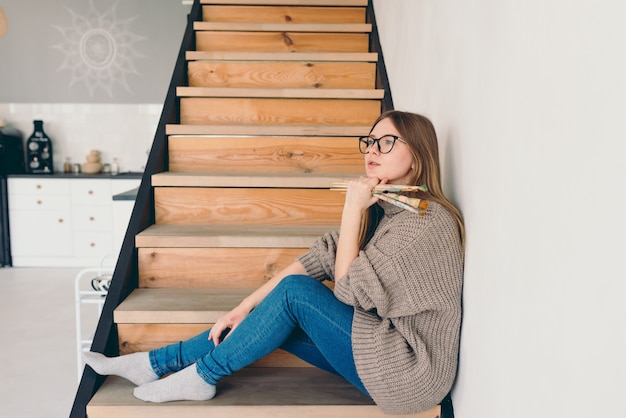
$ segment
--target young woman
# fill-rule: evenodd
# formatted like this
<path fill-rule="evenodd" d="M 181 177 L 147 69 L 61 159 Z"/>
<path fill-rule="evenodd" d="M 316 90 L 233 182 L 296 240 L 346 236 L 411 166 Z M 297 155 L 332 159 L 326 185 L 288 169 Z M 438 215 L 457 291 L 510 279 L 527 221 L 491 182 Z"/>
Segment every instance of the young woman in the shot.
<path fill-rule="evenodd" d="M 460 330 L 464 227 L 460 213 L 442 193 L 437 138 L 429 119 L 412 113 L 389 111 L 378 118 L 368 136 L 359 139 L 359 149 L 365 156 L 366 176 L 348 183 L 340 230 L 328 233 L 317 240 L 310 249 L 216 322 L 213 328 L 189 340 L 144 353 L 109 358 L 97 353 L 85 353 L 85 360 L 98 374 L 123 376 L 136 384 L 134 395 L 144 401 L 207 400 L 213 397 L 220 379 L 235 372 L 280 347 L 316 366 L 342 376 L 375 401 L 385 413 L 406 414 L 427 409 L 439 403 L 450 390 L 456 374 Z M 427 185 L 427 192 L 420 192 L 418 197 L 428 202 L 427 209 L 418 214 L 379 199 L 371 193 L 376 184 Z M 322 282 L 332 279 L 335 283 L 332 292 Z"/>

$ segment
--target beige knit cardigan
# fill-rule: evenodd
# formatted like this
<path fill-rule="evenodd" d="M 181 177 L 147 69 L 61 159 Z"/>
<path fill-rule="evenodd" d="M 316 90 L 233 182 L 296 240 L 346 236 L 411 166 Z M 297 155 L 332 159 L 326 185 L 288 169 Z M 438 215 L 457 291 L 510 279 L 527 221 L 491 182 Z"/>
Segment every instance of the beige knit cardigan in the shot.
<path fill-rule="evenodd" d="M 352 332 L 352 348 L 358 374 L 373 399 L 386 414 L 407 414 L 425 410 L 439 403 L 450 390 L 456 375 L 460 334 L 463 262 L 459 231 L 455 220 L 443 206 L 431 201 L 424 216 L 401 209 L 386 202 L 378 201 L 384 211 L 384 215 L 372 238 L 351 265 L 346 276 L 337 282 L 333 292 L 339 300 L 355 308 Z M 326 234 L 316 241 L 308 252 L 298 258 L 309 275 L 320 280 L 333 280 L 338 231 Z"/>

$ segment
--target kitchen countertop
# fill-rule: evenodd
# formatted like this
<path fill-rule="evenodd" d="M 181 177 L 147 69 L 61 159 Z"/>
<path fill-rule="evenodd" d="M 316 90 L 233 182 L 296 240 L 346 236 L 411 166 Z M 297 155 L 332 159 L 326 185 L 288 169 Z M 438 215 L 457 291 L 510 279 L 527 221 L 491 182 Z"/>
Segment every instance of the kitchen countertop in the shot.
<path fill-rule="evenodd" d="M 97 178 L 108 179 L 106 178 L 115 179 L 141 179 L 143 175 L 143 172 L 121 172 L 118 174 L 105 174 L 101 173 L 97 174 L 69 173 L 56 172 L 52 174 L 10 174 L 6 177 L 27 178 L 33 178 L 37 177 L 44 178 L 78 178 L 93 179 Z"/>
<path fill-rule="evenodd" d="M 113 201 L 132 201 L 136 200 L 137 193 L 139 188 L 135 188 L 122 193 L 117 194 L 112 197 Z"/>

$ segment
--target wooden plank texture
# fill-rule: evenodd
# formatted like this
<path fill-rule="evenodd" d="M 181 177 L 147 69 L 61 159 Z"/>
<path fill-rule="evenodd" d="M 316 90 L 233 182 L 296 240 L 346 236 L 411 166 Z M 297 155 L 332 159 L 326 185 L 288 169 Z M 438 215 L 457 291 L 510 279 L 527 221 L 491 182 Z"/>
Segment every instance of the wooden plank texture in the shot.
<path fill-rule="evenodd" d="M 357 139 L 353 137 L 321 137 L 317 138 L 295 137 L 238 137 L 228 136 L 218 137 L 170 136 L 168 140 L 169 170 L 173 172 L 188 172 L 239 173 L 261 174 L 265 173 L 286 174 L 306 173 L 310 174 L 361 175 L 364 171 L 364 159 L 357 149 Z"/>
<path fill-rule="evenodd" d="M 200 225 L 204 224 L 241 226 L 246 225 L 323 225 L 339 222 L 344 202 L 344 196 L 336 191 L 312 189 L 266 189 L 244 188 L 178 188 L 160 187 L 154 189 L 155 203 L 155 224 Z"/>
<path fill-rule="evenodd" d="M 135 289 L 116 309 L 114 313 L 114 321 L 119 324 L 124 323 L 163 323 L 212 324 L 235 307 L 255 289 L 170 289 Z"/>
<path fill-rule="evenodd" d="M 203 21 L 212 22 L 255 22 L 278 23 L 361 23 L 365 22 L 365 8 L 353 7 L 336 7 L 332 8 L 324 7 L 290 6 L 251 6 L 207 5 L 202 7 L 202 15 Z"/>
<path fill-rule="evenodd" d="M 371 125 L 276 125 L 266 125 L 252 124 L 248 125 L 234 124 L 167 124 L 166 129 L 166 135 L 243 135 L 256 136 L 260 135 L 271 136 L 292 136 L 297 135 L 311 137 L 334 136 L 347 136 L 352 137 L 364 135 L 363 132 L 369 132 Z"/>
<path fill-rule="evenodd" d="M 257 225 L 253 226 L 193 225 L 152 225 L 135 236 L 136 247 L 183 248 L 226 247 L 239 248 L 257 247 L 272 248 L 308 248 L 319 236 L 328 231 L 338 228 L 338 222 L 333 225 L 307 226 L 271 226 Z"/>
<path fill-rule="evenodd" d="M 212 22 L 194 22 L 193 26 L 195 31 L 234 32 L 274 32 L 307 33 L 367 33 L 371 32 L 372 28 L 371 24 L 359 23 L 355 23 L 347 24 L 343 23 L 339 24 L 331 23 L 267 23 Z"/>
<path fill-rule="evenodd" d="M 337 62 L 378 62 L 378 54 L 375 52 L 340 53 L 328 52 L 248 52 L 226 51 L 186 51 L 186 60 L 231 61 L 303 61 L 324 62 L 328 61 Z"/>
<path fill-rule="evenodd" d="M 304 62 L 224 62 L 192 61 L 188 63 L 189 86 L 194 87 L 267 88 L 295 88 L 332 89 L 375 89 L 375 79 L 376 71 L 374 63 L 351 62 L 328 63 Z"/>
<path fill-rule="evenodd" d="M 322 6 L 335 7 L 358 6 L 367 6 L 369 0 L 201 0 L 200 3 L 204 5 L 207 4 L 214 4 L 219 5 L 223 4 L 230 5 L 263 5 L 280 6 L 284 5 L 291 6 Z"/>
<path fill-rule="evenodd" d="M 202 31 L 196 33 L 196 50 L 203 51 L 229 51 L 262 52 L 368 52 L 369 44 L 369 34 L 339 33 L 305 33 L 283 32 L 222 32 Z"/>
<path fill-rule="evenodd" d="M 195 87 L 181 86 L 176 89 L 178 97 L 207 97 L 260 98 L 278 98 L 301 99 L 382 99 L 384 96 L 384 90 L 380 89 L 327 89 L 305 88 L 261 88 L 257 87 L 253 88 L 217 87 Z"/>
<path fill-rule="evenodd" d="M 371 125 L 380 113 L 381 105 L 379 100 L 335 100 L 313 99 L 258 99 L 236 98 L 180 98 L 181 124 L 216 125 L 321 125 Z"/>
<path fill-rule="evenodd" d="M 247 289 L 259 287 L 281 270 L 294 261 L 296 257 L 305 252 L 309 248 L 138 248 L 139 287 L 144 288 L 228 288 Z"/>
<path fill-rule="evenodd" d="M 233 173 L 226 175 L 217 173 L 175 172 L 165 172 L 152 175 L 151 181 L 153 187 L 223 187 L 236 188 L 240 187 L 249 188 L 294 188 L 303 189 L 326 188 L 330 189 L 333 183 L 344 181 L 352 176 L 301 174 L 286 175 L 265 173 L 263 174 Z"/>
<path fill-rule="evenodd" d="M 225 378 L 218 384 L 216 397 L 211 400 L 200 402 L 187 401 L 158 404 L 143 402 L 133 396 L 134 385 L 126 380 L 118 377 L 109 377 L 89 404 L 87 410 L 89 418 L 162 418 L 179 417 L 194 418 L 217 417 L 258 418 L 380 418 L 389 417 L 438 418 L 442 412 L 440 406 L 436 406 L 426 411 L 408 415 L 386 415 L 367 397 L 342 378 L 315 368 L 287 368 L 245 368 L 230 376 Z"/>

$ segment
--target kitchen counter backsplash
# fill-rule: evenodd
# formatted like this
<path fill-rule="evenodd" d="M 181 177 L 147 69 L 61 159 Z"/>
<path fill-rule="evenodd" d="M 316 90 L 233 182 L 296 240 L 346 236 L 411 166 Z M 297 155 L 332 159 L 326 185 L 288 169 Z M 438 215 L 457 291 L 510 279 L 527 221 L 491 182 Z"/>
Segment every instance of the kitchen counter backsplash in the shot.
<path fill-rule="evenodd" d="M 20 130 L 24 138 L 24 144 L 33 131 L 33 120 L 40 120 L 44 121 L 45 131 L 52 141 L 55 173 L 63 173 L 63 165 L 69 157 L 70 164 L 83 164 L 91 150 L 100 150 L 102 163 L 112 163 L 115 157 L 121 173 L 128 172 L 143 172 L 162 109 L 162 104 L 68 104 L 58 103 L 42 104 L 0 103 L 0 119 L 5 119 L 8 126 Z"/>

